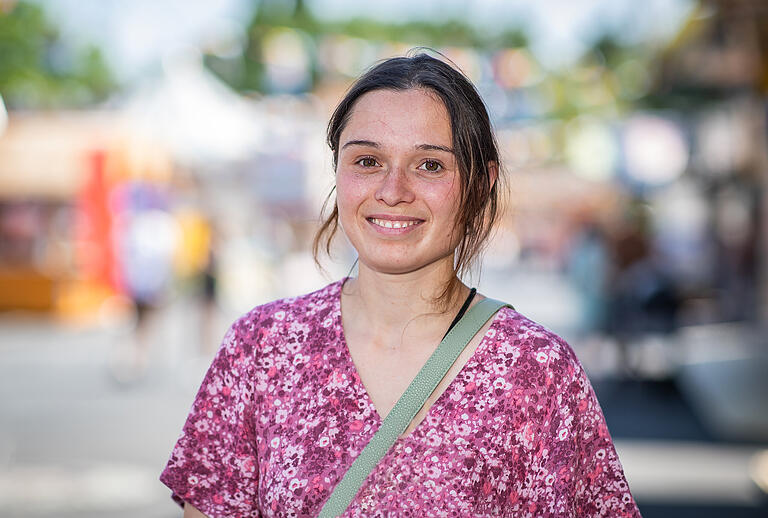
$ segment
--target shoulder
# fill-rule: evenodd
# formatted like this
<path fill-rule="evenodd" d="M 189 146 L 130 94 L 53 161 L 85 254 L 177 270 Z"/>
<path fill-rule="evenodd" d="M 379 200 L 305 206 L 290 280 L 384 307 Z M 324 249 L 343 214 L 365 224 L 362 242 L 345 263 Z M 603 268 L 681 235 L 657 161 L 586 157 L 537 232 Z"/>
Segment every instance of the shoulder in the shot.
<path fill-rule="evenodd" d="M 495 340 L 497 348 L 510 350 L 514 352 L 517 361 L 527 366 L 529 371 L 544 373 L 548 376 L 558 377 L 561 381 L 572 380 L 583 373 L 582 366 L 571 346 L 561 337 L 552 331 L 511 308 L 505 307 L 500 310 L 492 327 L 495 328 Z"/>

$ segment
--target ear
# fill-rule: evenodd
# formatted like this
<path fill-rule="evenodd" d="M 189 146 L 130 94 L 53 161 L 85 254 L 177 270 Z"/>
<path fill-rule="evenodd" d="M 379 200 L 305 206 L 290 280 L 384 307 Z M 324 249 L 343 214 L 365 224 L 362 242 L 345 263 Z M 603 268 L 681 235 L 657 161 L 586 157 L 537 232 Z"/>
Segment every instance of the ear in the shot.
<path fill-rule="evenodd" d="M 499 172 L 498 163 L 494 161 L 488 161 L 488 171 L 490 178 L 490 183 L 489 190 L 492 189 L 496 182 L 497 181 Z"/>

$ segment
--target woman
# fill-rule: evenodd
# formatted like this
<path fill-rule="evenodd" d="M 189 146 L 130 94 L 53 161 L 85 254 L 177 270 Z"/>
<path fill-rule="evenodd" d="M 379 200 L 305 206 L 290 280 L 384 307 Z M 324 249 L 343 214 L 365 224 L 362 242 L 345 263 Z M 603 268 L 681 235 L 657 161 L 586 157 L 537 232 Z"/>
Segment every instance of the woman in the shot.
<path fill-rule="evenodd" d="M 383 61 L 360 78 L 341 101 L 330 122 L 327 134 L 336 172 L 336 205 L 315 239 L 315 250 L 326 248 L 339 226 L 359 254 L 359 273 L 308 295 L 274 302 L 255 308 L 231 326 L 202 386 L 161 480 L 171 488 L 178 502 L 186 502 L 184 516 L 316 516 L 343 475 L 442 338 L 462 306 L 482 300 L 458 278 L 475 261 L 496 217 L 499 158 L 487 112 L 476 90 L 462 74 L 440 60 L 421 54 Z M 400 438 L 365 481 L 344 516 L 639 516 L 594 394 L 578 360 L 564 341 L 510 308 L 503 308 L 477 333 Z"/>

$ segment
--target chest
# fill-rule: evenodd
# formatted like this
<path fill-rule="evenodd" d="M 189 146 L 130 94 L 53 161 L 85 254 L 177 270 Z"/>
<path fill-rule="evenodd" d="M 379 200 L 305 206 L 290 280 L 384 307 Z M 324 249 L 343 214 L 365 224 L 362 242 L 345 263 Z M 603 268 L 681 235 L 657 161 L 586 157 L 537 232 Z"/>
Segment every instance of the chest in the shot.
<path fill-rule="evenodd" d="M 353 367 L 364 388 L 364 396 L 370 400 L 382 421 L 389 413 L 436 348 L 436 344 L 428 347 L 416 348 L 407 353 L 399 351 L 379 352 L 363 341 L 357 341 L 353 336 L 347 343 L 349 356 Z M 433 405 L 452 384 L 458 375 L 475 355 L 484 335 L 491 323 L 489 321 L 469 342 L 404 432 L 403 437 L 409 435 L 423 420 Z"/>
<path fill-rule="evenodd" d="M 519 441 L 518 436 L 530 420 L 506 395 L 513 387 L 502 386 L 496 365 L 503 361 L 488 350 L 493 341 L 474 337 L 404 433 L 378 465 L 357 497 L 355 506 L 346 516 L 371 516 L 395 502 L 404 507 L 396 512 L 420 507 L 431 509 L 436 501 L 459 516 L 498 516 L 516 482 L 524 480 L 532 457 L 526 453 L 532 448 Z M 326 362 L 308 363 L 305 368 L 294 370 L 302 373 L 288 398 L 280 393 L 283 377 L 272 377 L 266 389 L 274 398 L 263 400 L 256 429 L 259 444 L 260 500 L 263 509 L 280 510 L 291 505 L 299 516 L 315 516 L 336 483 L 373 435 L 381 418 L 386 415 L 429 356 L 359 355 L 354 363 L 347 347 L 337 351 L 335 343 Z"/>

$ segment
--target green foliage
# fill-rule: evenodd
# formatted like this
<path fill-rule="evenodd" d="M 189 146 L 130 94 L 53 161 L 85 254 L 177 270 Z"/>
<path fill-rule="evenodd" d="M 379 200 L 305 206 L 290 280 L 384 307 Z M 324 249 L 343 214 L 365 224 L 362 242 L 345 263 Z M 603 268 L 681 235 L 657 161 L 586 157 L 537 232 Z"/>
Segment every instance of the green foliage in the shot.
<path fill-rule="evenodd" d="M 60 38 L 56 27 L 47 20 L 41 7 L 21 1 L 8 12 L 0 12 L 0 93 L 10 108 L 22 108 L 80 107 L 102 100 L 115 88 L 115 83 L 99 50 L 91 46 L 84 48 L 71 48 Z"/>
<path fill-rule="evenodd" d="M 214 56 L 206 56 L 206 65 L 217 75 L 235 89 L 241 91 L 263 91 L 265 83 L 262 59 L 262 41 L 274 27 L 286 27 L 295 29 L 308 36 L 310 43 L 309 53 L 313 54 L 320 39 L 329 35 L 341 35 L 376 42 L 402 42 L 410 45 L 431 47 L 464 46 L 484 50 L 492 50 L 497 48 L 526 46 L 527 42 L 525 34 L 515 27 L 496 33 L 481 32 L 464 20 L 451 20 L 443 22 L 421 21 L 409 21 L 402 23 L 390 23 L 368 18 L 359 18 L 326 22 L 316 19 L 303 0 L 261 0 L 248 28 L 248 42 L 241 58 L 222 60 Z M 319 76 L 317 63 L 313 63 L 312 76 L 316 83 Z"/>

